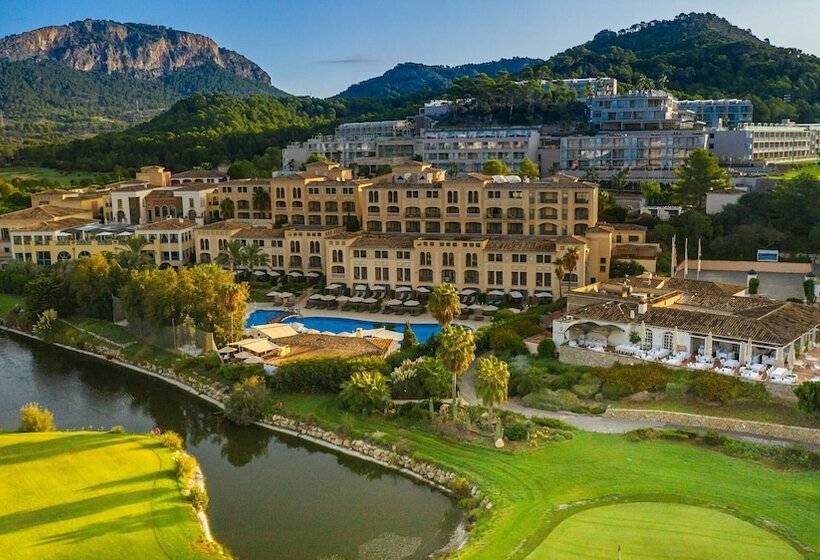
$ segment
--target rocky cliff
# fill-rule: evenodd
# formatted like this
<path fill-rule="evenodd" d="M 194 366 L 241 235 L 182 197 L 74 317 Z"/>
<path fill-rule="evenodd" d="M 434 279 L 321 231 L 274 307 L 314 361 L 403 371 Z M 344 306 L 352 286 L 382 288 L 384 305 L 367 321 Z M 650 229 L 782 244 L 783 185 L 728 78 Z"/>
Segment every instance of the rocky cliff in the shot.
<path fill-rule="evenodd" d="M 46 27 L 0 39 L 0 60 L 14 62 L 27 60 L 54 61 L 79 71 L 112 74 L 119 73 L 138 78 L 162 78 L 177 71 L 213 64 L 235 75 L 266 86 L 270 85 L 270 76 L 256 64 L 236 52 L 219 47 L 213 39 L 205 36 L 158 26 L 86 19 L 65 25 Z"/>

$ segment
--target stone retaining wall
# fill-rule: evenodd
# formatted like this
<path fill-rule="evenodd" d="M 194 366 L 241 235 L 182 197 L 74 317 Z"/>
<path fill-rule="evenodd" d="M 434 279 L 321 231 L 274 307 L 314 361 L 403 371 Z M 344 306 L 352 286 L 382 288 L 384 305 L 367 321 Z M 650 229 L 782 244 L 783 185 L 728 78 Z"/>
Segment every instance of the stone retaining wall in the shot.
<path fill-rule="evenodd" d="M 686 413 L 641 409 L 610 408 L 605 411 L 604 416 L 624 420 L 656 422 L 677 426 L 683 426 L 723 432 L 735 432 L 764 437 L 793 441 L 811 445 L 820 446 L 820 430 L 810 428 L 736 419 L 697 415 Z"/>
<path fill-rule="evenodd" d="M 615 354 L 608 352 L 598 352 L 584 348 L 562 345 L 558 347 L 559 361 L 583 366 L 598 367 L 611 367 L 617 363 L 635 365 L 645 363 L 643 360 L 625 355 Z"/>

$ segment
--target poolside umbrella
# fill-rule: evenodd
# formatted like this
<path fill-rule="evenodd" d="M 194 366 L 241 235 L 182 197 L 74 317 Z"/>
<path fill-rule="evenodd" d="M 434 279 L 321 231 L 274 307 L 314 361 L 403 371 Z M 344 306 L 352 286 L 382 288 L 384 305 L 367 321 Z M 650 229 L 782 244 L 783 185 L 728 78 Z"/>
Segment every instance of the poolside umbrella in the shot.
<path fill-rule="evenodd" d="M 118 237 L 129 237 L 135 234 L 133 233 L 135 232 L 127 231 L 123 231 L 117 234 Z"/>
<path fill-rule="evenodd" d="M 374 304 L 378 302 L 379 301 L 375 298 L 370 297 L 363 300 L 363 303 L 370 304 Z"/>
<path fill-rule="evenodd" d="M 347 302 L 351 299 L 350 297 L 343 295 L 341 295 L 336 298 L 336 300 L 341 303 L 346 302 Z"/>
<path fill-rule="evenodd" d="M 234 353 L 237 349 L 233 347 L 227 346 L 224 347 L 219 349 L 218 352 L 220 354 L 229 354 Z"/>
<path fill-rule="evenodd" d="M 466 288 L 461 290 L 460 295 L 464 295 L 465 296 L 471 295 L 477 292 L 477 290 L 470 288 Z"/>
<path fill-rule="evenodd" d="M 510 297 L 514 299 L 521 299 L 523 298 L 523 294 L 521 292 L 517 291 L 512 291 L 514 292 L 510 292 Z"/>
<path fill-rule="evenodd" d="M 514 308 L 508 308 L 511 313 L 516 314 L 520 313 L 521 311 L 520 309 L 516 308 L 512 307 Z"/>
<path fill-rule="evenodd" d="M 375 291 L 383 291 L 386 289 L 385 286 L 381 285 L 377 285 L 372 289 Z"/>
<path fill-rule="evenodd" d="M 498 307 L 493 305 L 487 305 L 483 307 L 483 311 L 491 313 L 494 312 L 498 311 Z"/>
<path fill-rule="evenodd" d="M 474 310 L 479 310 L 483 309 L 483 306 L 480 304 L 475 303 L 477 304 L 472 304 L 467 307 L 467 309 Z"/>
<path fill-rule="evenodd" d="M 297 277 L 303 276 L 302 275 L 302 273 L 298 271 L 292 271 L 288 273 L 288 276 Z"/>
<path fill-rule="evenodd" d="M 113 235 L 113 233 L 105 231 L 102 231 L 98 233 L 97 232 L 96 237 L 105 237 Z"/>
<path fill-rule="evenodd" d="M 358 296 L 353 296 L 355 297 L 351 297 L 349 300 L 350 303 L 361 303 L 364 301 L 362 297 Z"/>
<path fill-rule="evenodd" d="M 408 300 L 403 303 L 404 306 L 411 307 L 415 307 L 420 305 L 420 302 L 419 302 L 415 300 Z"/>
<path fill-rule="evenodd" d="M 250 353 L 245 351 L 241 351 L 234 355 L 234 358 L 243 360 L 252 357 L 252 353 L 251 355 Z"/>
<path fill-rule="evenodd" d="M 252 356 L 248 358 L 246 358 L 243 362 L 243 363 L 248 364 L 259 364 L 264 362 L 264 360 L 260 357 L 256 356 Z"/>
<path fill-rule="evenodd" d="M 293 297 L 293 294 L 289 292 L 282 292 L 278 295 L 283 299 L 287 299 Z"/>
<path fill-rule="evenodd" d="M 329 295 L 326 295 L 320 296 L 323 301 L 331 302 L 336 300 L 336 297 L 328 294 Z"/>
<path fill-rule="evenodd" d="M 309 334 L 320 334 L 320 331 L 316 329 L 309 328 L 304 330 L 304 333 Z"/>
<path fill-rule="evenodd" d="M 407 292 L 411 291 L 411 288 L 404 286 L 400 286 L 395 289 L 395 292 Z"/>
<path fill-rule="evenodd" d="M 267 274 L 271 276 L 278 276 L 282 273 L 278 271 L 273 270 L 275 271 L 267 271 Z"/>
<path fill-rule="evenodd" d="M 305 275 L 308 277 L 313 278 L 318 278 L 319 276 L 319 274 L 315 272 L 309 272 Z"/>
<path fill-rule="evenodd" d="M 265 295 L 268 297 L 280 297 L 281 295 L 282 294 L 278 291 L 276 291 L 274 290 L 269 292 Z"/>
<path fill-rule="evenodd" d="M 402 301 L 397 299 L 391 299 L 386 302 L 385 305 L 390 306 L 395 306 L 402 305 Z"/>
<path fill-rule="evenodd" d="M 426 287 L 422 286 L 416 289 L 416 291 L 423 294 L 430 293 L 430 289 Z"/>
<path fill-rule="evenodd" d="M 320 294 L 314 294 L 309 297 L 309 300 L 319 300 L 323 299 L 322 295 Z"/>
<path fill-rule="evenodd" d="M 356 285 L 355 287 L 355 291 L 367 291 L 367 286 L 365 285 Z"/>
<path fill-rule="evenodd" d="M 258 276 L 265 276 L 267 273 L 265 271 L 259 270 L 255 270 L 254 272 L 253 270 L 253 275 Z"/>
<path fill-rule="evenodd" d="M 337 333 L 336 336 L 343 337 L 351 337 L 355 336 L 351 333 L 346 331 L 344 331 Z"/>
<path fill-rule="evenodd" d="M 332 284 L 326 286 L 327 291 L 328 290 L 333 290 L 340 289 L 342 285 L 335 283 Z"/>
<path fill-rule="evenodd" d="M 488 291 L 488 295 L 493 296 L 502 296 L 504 295 L 504 291 L 495 289 L 497 290 Z"/>
<path fill-rule="evenodd" d="M 545 292 L 541 291 L 543 292 L 538 292 L 534 294 L 536 298 L 547 298 L 552 297 L 552 294 L 549 292 Z"/>

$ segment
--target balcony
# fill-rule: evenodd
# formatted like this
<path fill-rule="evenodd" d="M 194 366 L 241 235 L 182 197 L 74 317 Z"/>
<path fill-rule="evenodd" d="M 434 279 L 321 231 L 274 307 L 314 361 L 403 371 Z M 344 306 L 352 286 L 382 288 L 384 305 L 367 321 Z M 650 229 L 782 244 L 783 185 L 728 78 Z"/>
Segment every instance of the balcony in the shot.
<path fill-rule="evenodd" d="M 491 219 L 500 219 L 503 217 L 503 213 L 501 208 L 488 208 L 486 214 L 486 218 Z"/>

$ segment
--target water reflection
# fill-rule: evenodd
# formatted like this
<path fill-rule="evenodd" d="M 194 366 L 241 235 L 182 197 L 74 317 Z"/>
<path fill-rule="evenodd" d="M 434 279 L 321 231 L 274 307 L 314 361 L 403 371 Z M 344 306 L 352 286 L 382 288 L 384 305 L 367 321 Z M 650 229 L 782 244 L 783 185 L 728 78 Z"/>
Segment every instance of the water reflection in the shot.
<path fill-rule="evenodd" d="M 255 427 L 239 428 L 227 422 L 215 408 L 174 387 L 120 368 L 41 344 L 0 334 L 0 429 L 16 429 L 18 409 L 24 402 L 37 401 L 54 411 L 58 425 L 66 427 L 108 427 L 119 424 L 134 432 L 145 432 L 157 426 L 179 432 L 203 466 L 211 496 L 210 516 L 215 534 L 240 558 L 301 559 L 333 558 L 338 559 L 422 558 L 445 544 L 462 517 L 449 499 L 429 488 L 375 465 L 346 455 L 331 453 L 317 445 Z"/>

